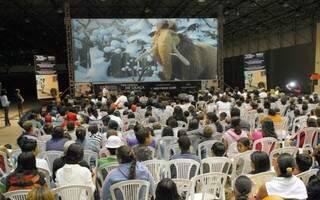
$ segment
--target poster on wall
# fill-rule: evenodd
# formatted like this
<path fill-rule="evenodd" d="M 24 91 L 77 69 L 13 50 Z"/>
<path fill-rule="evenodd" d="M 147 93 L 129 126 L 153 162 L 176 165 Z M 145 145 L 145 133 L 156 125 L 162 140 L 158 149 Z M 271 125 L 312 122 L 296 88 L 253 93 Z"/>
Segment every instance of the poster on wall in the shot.
<path fill-rule="evenodd" d="M 92 84 L 90 83 L 76 83 L 75 86 L 75 96 L 78 97 L 83 96 L 87 96 L 92 93 Z"/>
<path fill-rule="evenodd" d="M 34 63 L 36 75 L 47 75 L 56 74 L 56 63 L 55 56 L 36 55 L 34 55 L 34 56 Z"/>
<path fill-rule="evenodd" d="M 176 18 L 172 19 L 72 19 L 73 48 L 73 52 L 75 71 L 75 82 L 86 82 L 99 83 L 103 82 L 112 83 L 144 82 L 165 81 L 201 80 L 216 79 L 217 73 L 217 42 L 218 38 L 217 19 L 213 18 Z"/>
<path fill-rule="evenodd" d="M 245 85 L 245 89 L 250 90 L 254 90 L 263 88 L 267 89 L 267 78 L 265 64 L 264 53 L 254 53 L 252 54 L 246 54 L 244 57 L 244 65 Z"/>
<path fill-rule="evenodd" d="M 53 74 L 55 75 L 36 75 L 36 79 L 37 95 L 38 99 L 43 99 L 54 98 L 59 92 L 58 82 L 57 75 Z"/>

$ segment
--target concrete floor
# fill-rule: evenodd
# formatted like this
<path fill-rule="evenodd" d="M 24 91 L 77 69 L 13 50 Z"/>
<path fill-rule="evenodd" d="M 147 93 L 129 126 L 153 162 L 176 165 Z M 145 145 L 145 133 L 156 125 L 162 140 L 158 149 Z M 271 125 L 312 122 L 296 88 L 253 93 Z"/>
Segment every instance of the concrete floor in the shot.
<path fill-rule="evenodd" d="M 11 126 L 9 127 L 5 127 L 4 120 L 4 113 L 2 109 L 0 109 L 0 145 L 8 144 L 12 144 L 15 148 L 16 146 L 16 141 L 17 137 L 21 134 L 22 129 L 21 128 L 17 123 L 18 119 L 18 115 L 17 108 L 15 105 L 11 105 L 9 111 L 9 119 L 10 117 Z M 35 106 L 30 102 L 26 102 L 24 106 L 24 111 L 26 111 L 31 109 Z"/>

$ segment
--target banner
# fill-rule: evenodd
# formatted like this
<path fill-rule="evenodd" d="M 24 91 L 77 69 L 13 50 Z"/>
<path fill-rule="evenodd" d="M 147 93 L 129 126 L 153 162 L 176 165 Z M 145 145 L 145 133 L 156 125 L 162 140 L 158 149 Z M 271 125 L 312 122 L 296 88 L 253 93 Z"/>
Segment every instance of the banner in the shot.
<path fill-rule="evenodd" d="M 49 75 L 56 74 L 56 63 L 55 56 L 49 56 L 39 55 L 35 55 L 34 58 L 34 62 L 36 75 Z"/>
<path fill-rule="evenodd" d="M 59 89 L 57 75 L 36 75 L 36 79 L 37 95 L 38 99 L 42 99 L 55 98 L 59 93 Z"/>
<path fill-rule="evenodd" d="M 250 90 L 252 90 L 264 88 L 266 89 L 267 85 L 267 79 L 265 65 L 264 53 L 255 53 L 251 54 L 246 54 L 244 57 L 244 65 L 245 85 L 245 89 Z"/>

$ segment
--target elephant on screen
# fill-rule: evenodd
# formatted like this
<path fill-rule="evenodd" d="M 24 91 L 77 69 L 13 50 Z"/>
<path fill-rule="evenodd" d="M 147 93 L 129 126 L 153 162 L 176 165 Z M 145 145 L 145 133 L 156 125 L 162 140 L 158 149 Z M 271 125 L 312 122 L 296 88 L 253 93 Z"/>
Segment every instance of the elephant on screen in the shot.
<path fill-rule="evenodd" d="M 201 43 L 195 43 L 189 38 L 182 34 L 177 33 L 177 29 L 176 25 L 168 20 L 166 20 L 160 24 L 158 24 L 157 29 L 153 37 L 153 48 L 152 46 L 153 55 L 162 68 L 161 74 L 159 75 L 162 80 L 172 80 L 176 79 L 183 80 L 216 79 L 217 69 L 217 48 L 209 44 Z"/>

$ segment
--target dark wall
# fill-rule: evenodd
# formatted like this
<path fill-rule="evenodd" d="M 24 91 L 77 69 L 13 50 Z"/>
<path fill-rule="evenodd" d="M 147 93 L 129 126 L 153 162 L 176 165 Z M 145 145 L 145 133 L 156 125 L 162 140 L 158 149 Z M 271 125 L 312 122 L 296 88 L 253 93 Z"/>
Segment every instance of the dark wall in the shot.
<path fill-rule="evenodd" d="M 242 90 L 245 86 L 244 75 L 244 57 L 242 56 L 238 56 L 236 57 L 232 57 L 224 59 L 224 77 L 225 87 L 231 86 L 232 88 L 237 87 L 241 88 Z"/>
<path fill-rule="evenodd" d="M 315 47 L 313 43 L 298 45 L 290 47 L 278 49 L 273 50 L 266 52 L 265 56 L 267 71 L 267 76 L 268 88 L 274 88 L 275 86 L 279 86 L 284 89 L 290 81 L 295 81 L 299 82 L 302 88 L 302 92 L 308 93 L 311 92 L 311 82 L 309 79 L 309 75 L 314 72 L 315 54 Z"/>

